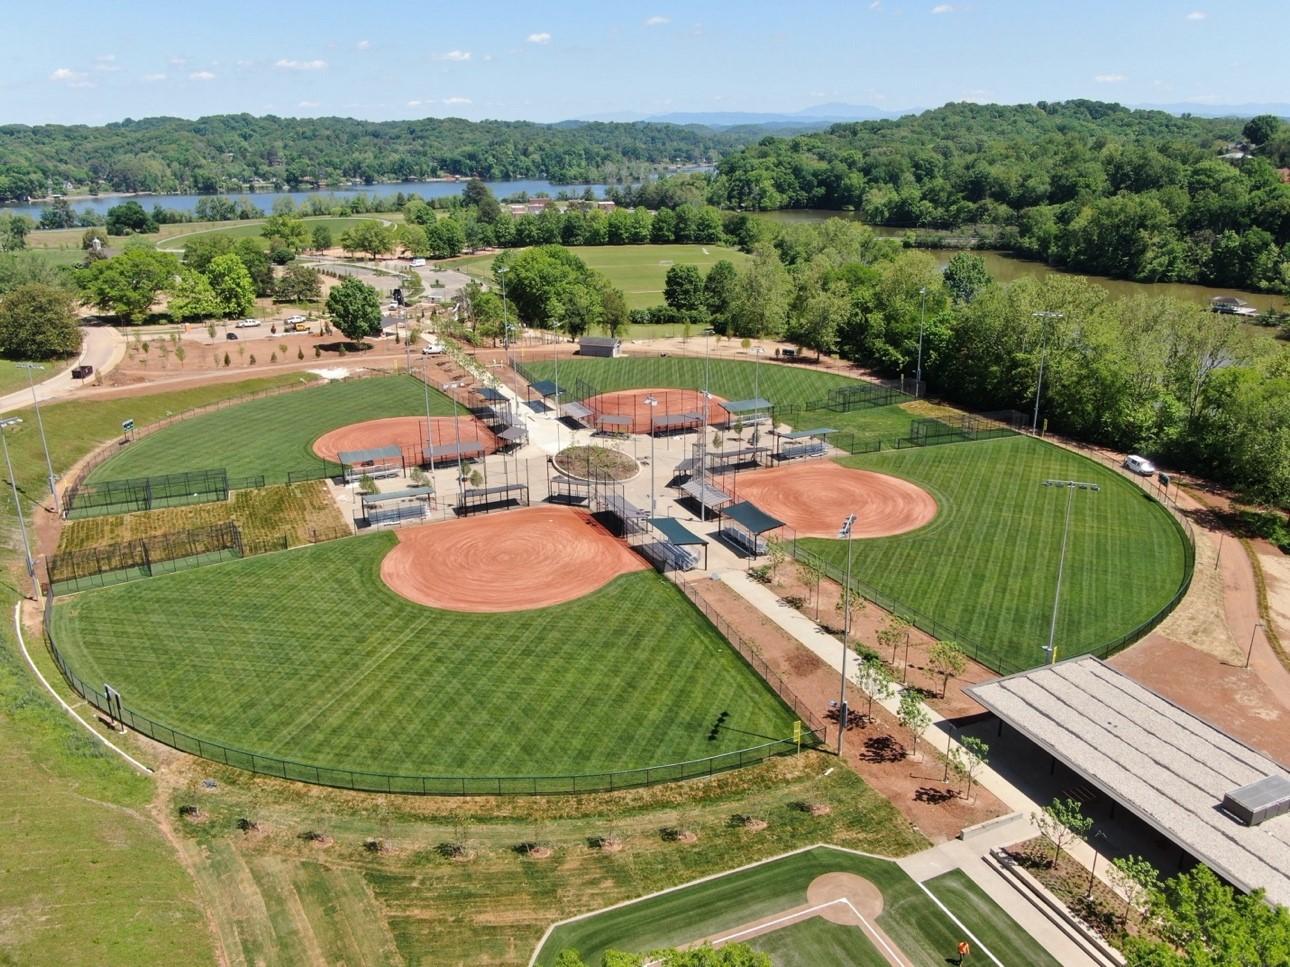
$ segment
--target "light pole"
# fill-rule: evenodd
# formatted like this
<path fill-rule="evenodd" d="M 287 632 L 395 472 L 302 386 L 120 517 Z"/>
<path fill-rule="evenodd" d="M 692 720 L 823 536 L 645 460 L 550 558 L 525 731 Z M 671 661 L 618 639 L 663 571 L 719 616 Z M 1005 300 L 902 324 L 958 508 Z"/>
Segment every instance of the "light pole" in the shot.
<path fill-rule="evenodd" d="M 1051 311 L 1034 312 L 1032 317 L 1042 319 L 1041 328 L 1042 349 L 1034 405 L 1034 413 L 1032 421 L 1032 434 L 1037 435 L 1038 419 L 1044 367 L 1046 361 L 1047 341 L 1047 324 L 1049 320 L 1064 318 L 1064 313 Z"/>
<path fill-rule="evenodd" d="M 754 371 L 755 386 L 754 393 L 754 399 L 760 399 L 759 382 L 759 376 L 760 366 L 755 364 Z M 754 346 L 751 350 L 752 353 L 756 354 L 758 358 L 754 363 L 759 363 L 761 357 L 765 351 L 763 346 Z"/>
<path fill-rule="evenodd" d="M 444 384 L 444 391 L 454 391 L 449 394 L 453 401 L 453 413 L 457 454 L 458 472 L 458 482 L 459 490 L 463 488 L 464 472 L 461 447 L 460 428 L 455 391 L 460 384 L 455 381 Z M 428 383 L 427 385 L 427 420 L 429 424 Z"/>
<path fill-rule="evenodd" d="M 34 408 L 47 467 L 47 479 L 56 514 L 62 512 L 56 487 L 56 478 L 48 448 L 37 396 L 31 374 L 33 370 L 43 370 L 44 366 L 33 363 L 17 363 L 18 368 L 26 370 L 29 384 L 32 394 Z"/>
<path fill-rule="evenodd" d="M 23 422 L 19 417 L 0 419 L 0 443 L 3 447 L 6 469 L 10 480 L 17 518 L 19 522 L 25 557 L 26 568 L 33 586 L 33 599 L 39 600 L 40 595 L 35 566 L 27 533 L 19 495 L 7 445 L 7 435 L 4 431 Z"/>
<path fill-rule="evenodd" d="M 840 673 L 840 695 L 838 705 L 838 733 L 837 754 L 841 757 L 843 750 L 843 739 L 849 715 L 847 707 L 845 691 L 848 656 L 848 639 L 852 609 L 852 592 L 850 583 L 852 556 L 852 528 L 856 518 L 856 514 L 849 514 L 842 523 L 838 537 L 847 541 L 847 565 L 845 582 L 842 589 L 844 616 L 844 623 L 842 641 L 842 659 Z"/>
<path fill-rule="evenodd" d="M 1071 480 L 1056 480 L 1051 479 L 1043 481 L 1043 486 L 1065 488 L 1068 492 L 1062 538 L 1048 641 L 1044 649 L 1048 659 L 1048 664 L 1054 664 L 1056 659 L 1055 636 L 1069 532 L 1074 494 L 1078 490 L 1099 492 L 1101 487 L 1097 484 Z"/>
<path fill-rule="evenodd" d="M 655 485 L 655 436 L 653 424 L 653 413 L 659 402 L 653 395 L 648 395 L 642 401 L 651 408 L 650 433 L 651 442 L 650 471 L 651 516 L 656 516 Z"/>
<path fill-rule="evenodd" d="M 915 391 L 915 397 L 918 398 L 921 394 L 922 372 L 922 357 L 925 321 L 925 298 L 927 290 L 925 286 L 919 288 L 920 300 L 920 322 L 917 355 Z"/>
<path fill-rule="evenodd" d="M 1252 655 L 1252 651 L 1255 637 L 1258 631 L 1264 627 L 1263 622 L 1257 622 L 1252 630 L 1244 666 L 1248 670 Z"/>
<path fill-rule="evenodd" d="M 496 272 L 501 282 L 503 302 L 503 326 L 504 350 L 509 350 L 509 329 L 506 290 L 506 282 L 505 277 L 509 270 L 509 266 L 505 265 L 501 265 L 496 268 Z"/>

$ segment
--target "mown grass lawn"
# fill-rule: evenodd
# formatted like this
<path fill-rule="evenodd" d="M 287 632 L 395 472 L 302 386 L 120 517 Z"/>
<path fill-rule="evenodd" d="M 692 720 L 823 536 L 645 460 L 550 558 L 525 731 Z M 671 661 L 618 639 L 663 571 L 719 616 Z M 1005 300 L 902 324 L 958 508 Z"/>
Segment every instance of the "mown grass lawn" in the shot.
<path fill-rule="evenodd" d="M 387 532 L 202 568 L 76 595 L 57 607 L 57 644 L 82 679 L 112 683 L 132 709 L 196 736 L 245 750 L 339 769 L 430 776 L 549 776 L 622 770 L 702 758 L 788 737 L 793 723 L 789 713 L 683 596 L 652 571 L 625 575 L 580 600 L 552 608 L 500 614 L 466 614 L 419 607 L 390 592 L 379 579 L 380 561 L 397 540 Z M 708 734 L 723 711 L 729 714 L 713 738 Z"/>
<path fill-rule="evenodd" d="M 600 392 L 639 388 L 709 389 L 713 394 L 731 401 L 760 396 L 781 407 L 823 403 L 832 389 L 855 385 L 857 380 L 841 374 L 773 363 L 695 357 L 643 355 L 606 359 L 578 359 L 559 363 L 560 382 L 576 396 L 574 378 L 580 378 Z M 776 419 L 806 429 L 823 427 L 891 440 L 907 435 L 913 415 L 899 404 L 837 412 L 821 406 Z M 554 361 L 536 361 L 525 364 L 538 378 L 555 380 L 556 368 Z M 693 351 L 702 352 L 703 337 L 692 340 Z"/>
<path fill-rule="evenodd" d="M 1058 967 L 1058 962 L 1044 951 L 1037 959 L 1034 943 L 1029 936 L 1021 932 L 1014 921 L 989 895 L 985 894 L 963 870 L 955 869 L 929 880 L 924 884 L 946 908 L 968 926 L 981 942 L 1004 964 L 1031 965 L 1035 967 Z M 984 957 L 979 948 L 973 955 L 978 964 Z"/>
<path fill-rule="evenodd" d="M 664 281 L 668 269 L 675 264 L 690 264 L 699 267 L 705 274 L 717 261 L 726 260 L 739 266 L 749 257 L 738 250 L 715 245 L 672 244 L 668 245 L 629 245 L 575 246 L 570 248 L 588 267 L 606 275 L 612 283 L 623 291 L 629 309 L 650 307 L 663 304 Z M 496 254 L 463 258 L 445 263 L 449 267 L 458 269 L 483 281 L 492 282 L 492 264 Z"/>
<path fill-rule="evenodd" d="M 425 415 L 424 384 L 410 376 L 399 375 L 336 381 L 296 392 L 255 400 L 182 421 L 127 445 L 118 455 L 96 468 L 90 479 L 94 482 L 223 467 L 232 478 L 263 475 L 267 484 L 285 482 L 289 471 L 320 467 L 321 462 L 310 447 L 321 434 L 348 424 L 386 417 Z M 453 402 L 437 390 L 430 389 L 431 415 L 452 416 Z"/>
<path fill-rule="evenodd" d="M 954 954 L 963 931 L 894 862 L 827 847 L 817 847 L 771 862 L 669 892 L 558 927 L 543 946 L 536 963 L 550 967 L 562 949 L 577 949 L 591 967 L 600 967 L 604 952 L 611 949 L 640 953 L 655 949 L 686 944 L 807 903 L 806 889 L 816 877 L 835 872 L 853 873 L 872 882 L 883 894 L 884 908 L 876 922 L 914 964 L 938 964 Z M 1041 947 L 972 883 L 954 884 L 982 916 L 963 919 L 966 926 L 988 947 L 997 936 L 1008 936 L 1011 948 L 1025 953 L 1015 963 L 1048 967 L 1056 964 Z M 781 962 L 795 966 L 848 962 L 789 958 Z M 815 944 L 825 942 L 813 934 L 805 943 Z"/>
<path fill-rule="evenodd" d="M 1099 484 L 1100 492 L 1075 492 L 1056 635 L 1058 659 L 1088 652 L 1136 628 L 1165 606 L 1184 580 L 1185 539 L 1161 505 L 1115 472 L 1074 453 L 1028 437 L 1018 437 L 891 451 L 845 458 L 841 464 L 905 478 L 927 489 L 938 500 L 939 514 L 928 526 L 902 536 L 853 541 L 852 572 L 860 583 L 907 610 L 934 620 L 936 637 L 955 639 L 992 669 L 1009 671 L 1040 664 L 1049 631 L 1068 491 L 1042 486 L 1045 479 L 1072 479 Z M 803 539 L 802 545 L 824 556 L 840 572 L 846 563 L 847 545 L 837 540 Z"/>

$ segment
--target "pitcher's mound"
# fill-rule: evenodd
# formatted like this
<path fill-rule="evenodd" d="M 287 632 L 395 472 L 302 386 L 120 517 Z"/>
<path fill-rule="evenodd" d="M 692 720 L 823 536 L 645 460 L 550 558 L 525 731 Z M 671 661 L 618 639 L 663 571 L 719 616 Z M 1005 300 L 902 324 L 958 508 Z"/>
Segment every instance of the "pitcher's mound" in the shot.
<path fill-rule="evenodd" d="M 636 389 L 598 394 L 583 403 L 598 416 L 621 415 L 631 417 L 631 426 L 623 430 L 636 434 L 650 433 L 652 416 L 661 419 L 695 413 L 702 420 L 705 400 L 701 391 L 687 389 Z M 721 407 L 723 398 L 713 395 L 707 399 L 707 423 L 715 425 L 724 424 L 729 416 Z M 656 406 L 651 406 L 643 401 L 651 397 L 658 401 Z"/>
<path fill-rule="evenodd" d="M 791 525 L 801 537 L 836 538 L 843 518 L 852 513 L 857 515 L 851 531 L 855 537 L 868 538 L 902 534 L 924 526 L 936 516 L 938 508 L 934 498 L 920 487 L 903 479 L 869 471 L 846 468 L 830 460 L 817 460 L 807 464 L 785 466 L 739 473 L 736 484 L 739 500 L 751 500 L 763 511 Z"/>
<path fill-rule="evenodd" d="M 341 452 L 396 445 L 409 454 L 418 454 L 425 444 L 426 422 L 425 417 L 394 417 L 354 423 L 328 432 L 317 439 L 313 445 L 313 453 L 325 460 L 337 462 Z M 459 439 L 462 444 L 479 443 L 488 454 L 498 449 L 499 442 L 496 436 L 474 417 L 433 417 L 430 422 L 431 446 L 455 444 Z"/>
<path fill-rule="evenodd" d="M 574 600 L 600 588 L 618 575 L 643 569 L 647 564 L 582 511 L 573 509 L 542 506 L 398 530 L 399 543 L 382 559 L 381 577 L 392 590 L 415 603 L 440 609 L 470 612 L 502 612 L 534 609 Z"/>

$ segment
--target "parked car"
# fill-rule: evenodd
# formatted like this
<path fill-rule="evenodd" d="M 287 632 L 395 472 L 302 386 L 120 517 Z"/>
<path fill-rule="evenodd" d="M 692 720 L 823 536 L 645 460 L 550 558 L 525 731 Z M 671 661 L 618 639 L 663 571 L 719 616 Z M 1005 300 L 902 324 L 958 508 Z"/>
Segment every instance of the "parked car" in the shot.
<path fill-rule="evenodd" d="M 76 380 L 83 380 L 88 378 L 94 373 L 94 366 L 86 364 L 74 367 L 71 371 L 72 378 Z"/>
<path fill-rule="evenodd" d="M 1136 455 L 1128 455 L 1124 461 L 1123 466 L 1131 472 L 1143 476 L 1151 476 L 1156 473 L 1156 469 L 1153 463 L 1142 456 Z"/>
<path fill-rule="evenodd" d="M 246 318 L 237 322 L 236 327 L 239 328 L 252 328 L 261 326 L 261 321 L 254 318 Z"/>
<path fill-rule="evenodd" d="M 441 354 L 445 351 L 443 345 L 435 342 L 431 342 L 424 346 L 421 351 L 423 355 L 436 355 Z"/>
<path fill-rule="evenodd" d="M 289 317 L 285 320 L 288 325 L 306 322 L 307 320 L 305 315 L 297 314 Z"/>
<path fill-rule="evenodd" d="M 410 267 L 424 267 L 426 264 L 426 259 L 418 257 L 411 260 Z"/>
<path fill-rule="evenodd" d="M 226 335 L 226 340 L 235 341 L 239 338 L 237 334 L 233 332 L 227 332 Z"/>

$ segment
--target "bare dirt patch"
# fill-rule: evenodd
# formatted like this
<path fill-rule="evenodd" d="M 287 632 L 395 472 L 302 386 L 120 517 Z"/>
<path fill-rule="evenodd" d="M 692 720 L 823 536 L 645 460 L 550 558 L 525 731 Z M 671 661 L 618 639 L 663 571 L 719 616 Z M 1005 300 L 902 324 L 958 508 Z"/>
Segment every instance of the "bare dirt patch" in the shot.
<path fill-rule="evenodd" d="M 498 438 L 474 417 L 433 417 L 430 421 L 430 431 L 428 442 L 425 417 L 396 417 L 366 421 L 345 426 L 322 435 L 313 444 L 313 452 L 324 460 L 339 462 L 340 452 L 391 446 L 396 446 L 408 453 L 418 455 L 427 446 L 438 446 L 474 443 L 481 445 L 487 453 L 495 452 L 499 445 Z"/>
<path fill-rule="evenodd" d="M 622 574 L 644 569 L 646 564 L 584 512 L 575 509 L 540 506 L 486 516 L 400 529 L 398 545 L 382 560 L 381 575 L 386 584 L 402 597 L 429 607 L 468 612 L 502 612 L 544 607 L 580 598 Z"/>
<path fill-rule="evenodd" d="M 792 526 L 800 537 L 837 537 L 839 517 L 851 512 L 858 516 L 852 531 L 855 537 L 870 538 L 901 534 L 923 527 L 937 515 L 938 508 L 933 496 L 914 484 L 894 476 L 844 467 L 830 460 L 819 460 L 807 464 L 756 470 L 740 474 L 734 483 L 737 499 L 753 501 L 759 508 Z"/>
<path fill-rule="evenodd" d="M 834 872 L 816 877 L 807 887 L 808 904 L 817 905 L 841 899 L 847 900 L 863 916 L 872 921 L 882 913 L 884 906 L 882 893 L 873 883 L 862 877 L 850 873 Z M 841 917 L 825 912 L 823 916 L 832 922 L 845 923 L 854 922 L 850 917 Z M 829 910 L 845 911 L 845 907 L 839 905 Z"/>
<path fill-rule="evenodd" d="M 660 418 L 685 414 L 704 414 L 705 402 L 702 391 L 685 389 L 635 389 L 599 394 L 582 402 L 598 416 L 613 415 L 630 416 L 632 420 L 629 432 L 639 434 L 650 433 L 652 426 L 652 417 Z M 706 400 L 707 422 L 711 425 L 725 424 L 727 415 L 720 405 L 726 400 L 714 395 Z M 655 407 L 644 402 L 648 396 L 659 401 Z"/>

